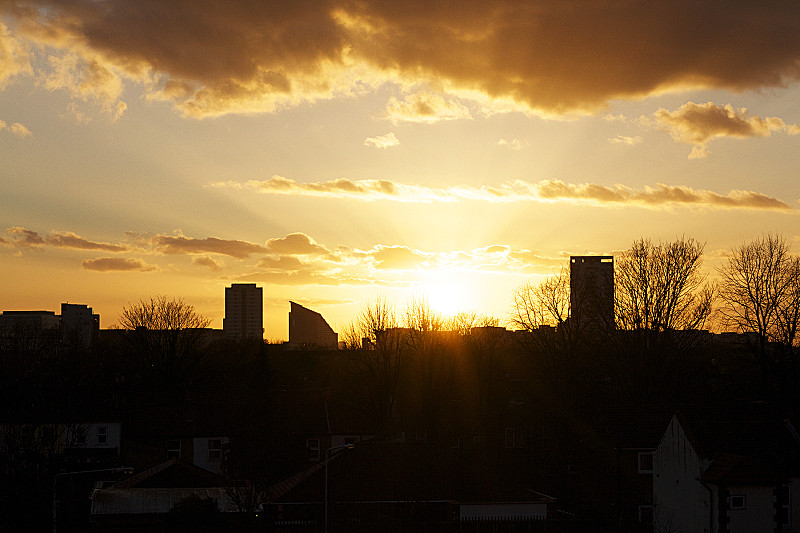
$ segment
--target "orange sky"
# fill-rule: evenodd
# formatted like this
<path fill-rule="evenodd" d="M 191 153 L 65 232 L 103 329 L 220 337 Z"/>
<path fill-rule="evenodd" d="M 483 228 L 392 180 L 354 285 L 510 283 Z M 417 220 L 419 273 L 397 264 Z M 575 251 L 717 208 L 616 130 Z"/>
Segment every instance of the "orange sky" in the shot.
<path fill-rule="evenodd" d="M 115 0 L 63 2 L 0 0 L 0 309 L 58 309 L 60 302 L 86 303 L 100 313 L 102 327 L 113 325 L 123 304 L 159 293 L 186 299 L 221 327 L 225 285 L 253 281 L 264 287 L 266 338 L 286 338 L 289 298 L 322 312 L 336 329 L 350 321 L 365 300 L 384 293 L 399 302 L 425 294 L 444 312 L 468 309 L 504 318 L 515 286 L 563 267 L 569 254 L 616 253 L 641 236 L 665 241 L 685 234 L 706 243 L 706 266 L 710 272 L 731 247 L 768 230 L 797 241 L 800 162 L 800 6 L 797 2 L 619 1 L 463 2 L 296 1 L 279 3 Z"/>

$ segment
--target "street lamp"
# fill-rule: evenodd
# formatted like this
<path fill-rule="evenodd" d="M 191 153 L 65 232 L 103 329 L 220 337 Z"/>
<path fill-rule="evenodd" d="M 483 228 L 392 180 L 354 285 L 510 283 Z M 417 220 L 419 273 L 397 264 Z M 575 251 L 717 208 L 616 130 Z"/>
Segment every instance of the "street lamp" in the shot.
<path fill-rule="evenodd" d="M 356 445 L 353 443 L 340 445 L 328 448 L 325 453 L 324 474 L 324 533 L 328 533 L 328 467 L 329 455 L 331 451 L 348 448 L 352 448 Z"/>
<path fill-rule="evenodd" d="M 54 477 L 53 484 L 53 504 L 52 517 L 53 533 L 57 533 L 57 482 L 59 477 L 64 476 L 70 476 L 78 474 L 83 474 L 107 472 L 117 473 L 118 472 L 124 472 L 130 474 L 135 470 L 131 467 L 116 467 L 114 468 L 98 469 L 79 471 L 57 473 Z"/>

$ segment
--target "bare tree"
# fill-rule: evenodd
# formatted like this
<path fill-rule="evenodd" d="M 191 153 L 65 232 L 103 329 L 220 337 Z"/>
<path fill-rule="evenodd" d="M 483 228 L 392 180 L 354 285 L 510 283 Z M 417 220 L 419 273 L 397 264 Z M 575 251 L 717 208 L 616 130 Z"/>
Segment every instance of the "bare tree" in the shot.
<path fill-rule="evenodd" d="M 623 253 L 616 263 L 615 284 L 615 311 L 618 328 L 629 330 L 671 331 L 703 328 L 711 313 L 714 291 L 701 270 L 704 245 L 691 238 L 681 238 L 674 241 L 655 245 L 648 239 L 635 240 L 629 250 Z"/>
<path fill-rule="evenodd" d="M 615 282 L 615 313 L 618 330 L 613 345 L 615 356 L 607 361 L 609 372 L 613 375 L 624 400 L 634 402 L 664 401 L 682 394 L 686 390 L 694 390 L 687 376 L 700 379 L 706 336 L 701 333 L 711 314 L 714 291 L 706 276 L 701 272 L 703 245 L 693 239 L 683 237 L 673 241 L 656 245 L 647 239 L 639 239 L 616 261 Z"/>
<path fill-rule="evenodd" d="M 378 296 L 375 300 L 364 305 L 354 323 L 347 327 L 344 334 L 345 346 L 350 352 L 349 359 L 355 375 L 359 406 L 367 411 L 367 416 L 373 420 L 379 436 L 388 436 L 394 432 L 394 413 L 397 391 L 404 359 L 406 341 L 404 333 L 399 326 L 394 308 L 384 296 Z"/>
<path fill-rule="evenodd" d="M 777 235 L 768 234 L 734 248 L 725 266 L 719 270 L 721 280 L 720 295 L 723 303 L 720 312 L 726 325 L 740 332 L 755 334 L 757 352 L 763 363 L 767 363 L 770 343 L 776 343 L 787 353 L 791 355 L 796 341 L 798 326 L 800 322 L 800 258 L 791 254 L 784 238 Z"/>
<path fill-rule="evenodd" d="M 140 300 L 123 308 L 119 320 L 119 326 L 129 331 L 128 336 L 136 356 L 143 365 L 160 372 L 165 379 L 176 379 L 180 382 L 185 381 L 192 369 L 199 360 L 198 346 L 203 334 L 202 329 L 209 325 L 210 320 L 196 312 L 195 308 L 179 298 L 169 299 L 165 296 L 159 295 L 148 300 Z"/>
<path fill-rule="evenodd" d="M 570 279 L 569 271 L 563 267 L 559 273 L 549 276 L 538 284 L 525 283 L 514 292 L 514 300 L 509 322 L 515 328 L 526 332 L 527 348 L 553 385 L 559 390 L 558 384 L 563 382 L 577 371 L 576 364 L 586 340 L 584 332 L 580 330 L 580 325 L 571 320 Z M 584 367 L 588 366 L 589 361 L 583 361 Z"/>

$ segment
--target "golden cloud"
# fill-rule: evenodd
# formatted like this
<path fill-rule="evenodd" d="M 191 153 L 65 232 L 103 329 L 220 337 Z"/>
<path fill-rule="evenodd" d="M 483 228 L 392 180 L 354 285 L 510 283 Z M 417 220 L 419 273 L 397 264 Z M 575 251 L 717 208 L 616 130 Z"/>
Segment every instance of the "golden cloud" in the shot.
<path fill-rule="evenodd" d="M 104 257 L 93 259 L 84 259 L 81 264 L 83 269 L 103 272 L 114 271 L 132 271 L 151 272 L 159 269 L 154 265 L 148 264 L 142 260 L 135 258 Z"/>
<path fill-rule="evenodd" d="M 384 149 L 392 147 L 399 146 L 400 142 L 394 134 L 395 133 L 390 132 L 389 134 L 368 138 L 364 140 L 364 145 Z"/>
<path fill-rule="evenodd" d="M 25 137 L 32 136 L 32 133 L 23 124 L 14 122 L 10 125 L 0 119 L 0 131 L 7 130 L 20 137 Z"/>
<path fill-rule="evenodd" d="M 376 268 L 391 270 L 408 270 L 420 268 L 428 261 L 428 257 L 424 254 L 404 246 L 392 246 L 378 245 L 368 253 L 374 261 Z"/>
<path fill-rule="evenodd" d="M 375 0 L 360 1 L 332 0 L 265 3 L 188 0 L 143 4 L 134 0 L 107 2 L 63 2 L 55 0 L 20 0 L 0 7 L 10 29 L 0 26 L 0 85 L 31 69 L 22 41 L 31 42 L 30 49 L 56 59 L 42 71 L 46 86 L 68 90 L 78 99 L 119 100 L 121 80 L 139 82 L 151 98 L 167 99 L 183 112 L 198 117 L 235 112 L 270 112 L 305 101 L 362 93 L 390 80 L 401 84 L 423 83 L 451 95 L 474 95 L 548 113 L 592 112 L 603 108 L 608 101 L 692 88 L 742 90 L 783 86 L 800 77 L 800 5 L 796 2 L 735 2 L 722 8 L 714 2 L 666 0 L 640 3 L 543 0 L 532 4 L 515 0 L 464 3 L 453 0 L 430 0 L 399 4 Z M 418 97 L 391 103 L 388 113 L 401 119 L 464 114 L 447 99 L 443 109 L 438 98 Z"/>
<path fill-rule="evenodd" d="M 268 249 L 256 244 L 239 240 L 228 240 L 211 237 L 203 239 L 197 239 L 180 235 L 174 236 L 160 234 L 152 237 L 152 242 L 158 252 L 169 255 L 213 253 L 243 259 L 254 253 L 265 253 Z"/>
<path fill-rule="evenodd" d="M 17 226 L 6 228 L 6 233 L 12 237 L 12 243 L 17 246 L 26 247 L 37 247 L 45 245 L 45 240 L 39 233 Z"/>
<path fill-rule="evenodd" d="M 726 194 L 692 188 L 687 186 L 662 184 L 637 190 L 620 184 L 612 186 L 588 183 L 580 184 L 569 184 L 559 180 L 543 180 L 536 182 L 521 180 L 508 181 L 497 186 L 452 186 L 440 188 L 406 184 L 385 180 L 357 180 L 339 179 L 326 182 L 300 183 L 285 177 L 276 176 L 268 180 L 260 181 L 212 183 L 210 187 L 219 187 L 251 190 L 268 194 L 295 195 L 354 199 L 364 201 L 388 200 L 413 203 L 476 201 L 496 203 L 521 202 L 563 202 L 596 205 L 627 205 L 654 208 L 664 208 L 682 206 L 694 206 L 707 208 L 744 209 L 767 209 L 788 210 L 792 209 L 786 202 L 754 191 L 733 190 Z"/>
<path fill-rule="evenodd" d="M 28 51 L 11 33 L 8 27 L 0 21 L 0 89 L 4 89 L 13 78 L 23 74 L 31 74 L 32 70 Z"/>
<path fill-rule="evenodd" d="M 277 254 L 294 255 L 329 255 L 330 251 L 325 247 L 316 243 L 312 238 L 303 233 L 292 233 L 283 238 L 277 238 L 269 239 L 266 243 L 266 247 L 267 251 Z"/>
<path fill-rule="evenodd" d="M 64 248 L 91 250 L 99 250 L 113 252 L 122 252 L 127 251 L 127 247 L 123 245 L 92 241 L 84 238 L 72 232 L 52 231 L 50 235 L 47 239 L 47 243 L 53 246 Z"/>
<path fill-rule="evenodd" d="M 386 117 L 395 124 L 401 122 L 424 123 L 430 124 L 441 121 L 472 118 L 468 108 L 453 99 L 445 99 L 442 95 L 432 93 L 428 91 L 420 91 L 405 97 L 402 101 L 392 96 L 386 106 Z"/>
<path fill-rule="evenodd" d="M 224 265 L 219 261 L 215 260 L 209 256 L 203 256 L 201 257 L 194 257 L 191 261 L 195 264 L 206 267 L 213 271 L 220 271 Z"/>
<path fill-rule="evenodd" d="M 712 139 L 724 137 L 742 138 L 770 136 L 773 131 L 781 131 L 791 135 L 800 132 L 800 127 L 785 123 L 782 119 L 775 117 L 761 117 L 749 115 L 746 108 L 733 108 L 730 104 L 723 106 L 709 102 L 702 104 L 688 102 L 673 112 L 662 108 L 652 115 L 657 128 L 668 131 L 676 142 L 694 145 L 688 158 L 702 158 L 708 155 L 707 145 Z M 645 117 L 644 124 L 648 122 Z"/>

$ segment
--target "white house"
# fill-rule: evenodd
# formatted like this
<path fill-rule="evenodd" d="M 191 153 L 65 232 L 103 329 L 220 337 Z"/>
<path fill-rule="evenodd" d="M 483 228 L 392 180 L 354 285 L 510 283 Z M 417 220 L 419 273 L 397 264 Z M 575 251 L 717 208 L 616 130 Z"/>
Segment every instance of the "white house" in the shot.
<path fill-rule="evenodd" d="M 678 412 L 670 422 L 655 453 L 653 470 L 654 530 L 658 532 L 680 532 L 747 533 L 761 531 L 800 532 L 800 510 L 800 493 L 800 438 L 789 421 L 772 419 L 723 421 L 719 419 L 691 422 Z"/>

